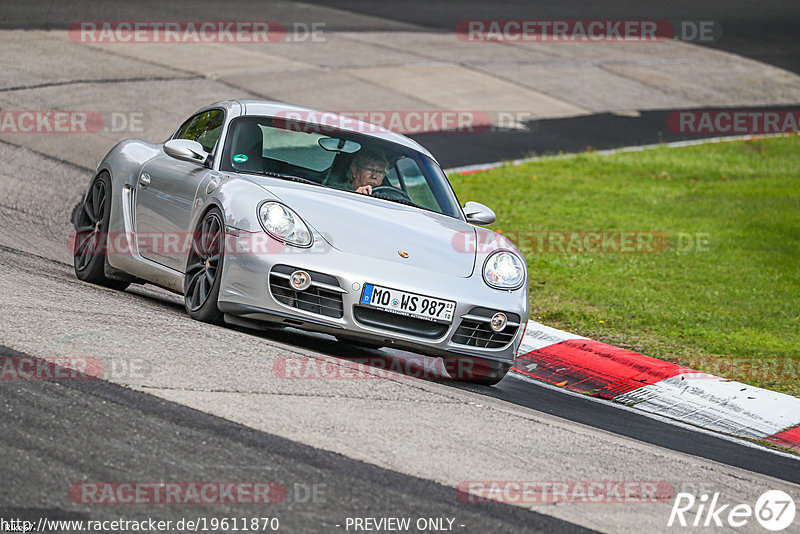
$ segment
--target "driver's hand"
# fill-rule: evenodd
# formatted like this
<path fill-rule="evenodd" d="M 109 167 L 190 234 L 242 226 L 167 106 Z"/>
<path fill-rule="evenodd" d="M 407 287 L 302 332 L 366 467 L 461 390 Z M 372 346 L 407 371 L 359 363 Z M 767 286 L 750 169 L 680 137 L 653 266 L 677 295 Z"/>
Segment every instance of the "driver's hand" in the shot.
<path fill-rule="evenodd" d="M 371 195 L 372 193 L 372 186 L 370 185 L 366 185 L 364 186 L 358 187 L 355 191 L 355 192 L 363 194 Z"/>

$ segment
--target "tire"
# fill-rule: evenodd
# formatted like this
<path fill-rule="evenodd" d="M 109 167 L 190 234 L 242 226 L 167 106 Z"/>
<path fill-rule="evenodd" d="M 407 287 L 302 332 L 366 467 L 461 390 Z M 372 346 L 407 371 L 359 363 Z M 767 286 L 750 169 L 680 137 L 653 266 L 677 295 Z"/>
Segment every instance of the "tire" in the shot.
<path fill-rule="evenodd" d="M 193 319 L 212 324 L 223 324 L 224 316 L 217 305 L 221 282 L 224 253 L 224 222 L 221 211 L 217 208 L 212 208 L 203 217 L 194 235 L 185 273 L 184 288 L 184 303 L 187 314 Z"/>
<path fill-rule="evenodd" d="M 466 356 L 450 356 L 442 358 L 445 368 L 452 379 L 469 383 L 490 386 L 499 383 L 506 375 L 511 367 L 511 363 L 499 362 L 485 359 Z"/>
<path fill-rule="evenodd" d="M 76 229 L 75 238 L 73 245 L 73 264 L 76 276 L 83 281 L 123 291 L 130 283 L 125 281 L 110 279 L 105 276 L 105 269 L 110 215 L 112 198 L 111 191 L 111 180 L 108 173 L 104 172 L 95 178 L 85 199 L 72 214 L 72 221 Z"/>

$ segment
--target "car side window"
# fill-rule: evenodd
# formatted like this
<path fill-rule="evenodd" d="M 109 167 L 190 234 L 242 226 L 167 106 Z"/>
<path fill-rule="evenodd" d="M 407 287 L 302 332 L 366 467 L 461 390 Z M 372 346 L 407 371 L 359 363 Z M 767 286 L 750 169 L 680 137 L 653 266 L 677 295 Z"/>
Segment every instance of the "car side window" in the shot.
<path fill-rule="evenodd" d="M 392 165 L 388 170 L 386 174 L 386 179 L 390 185 L 397 188 L 401 188 L 400 179 L 399 181 L 397 170 L 397 165 Z"/>
<path fill-rule="evenodd" d="M 196 141 L 200 143 L 206 151 L 210 153 L 219 139 L 221 134 L 224 121 L 224 112 L 221 110 L 209 110 L 193 117 L 182 125 L 175 137 L 177 139 L 186 139 Z"/>
<path fill-rule="evenodd" d="M 417 204 L 426 208 L 436 211 L 442 211 L 438 203 L 432 192 L 422 171 L 416 162 L 412 159 L 408 157 L 402 157 L 393 165 L 394 176 L 400 178 L 405 186 L 406 191 L 412 201 Z M 387 176 L 392 185 L 395 185 L 391 171 Z"/>

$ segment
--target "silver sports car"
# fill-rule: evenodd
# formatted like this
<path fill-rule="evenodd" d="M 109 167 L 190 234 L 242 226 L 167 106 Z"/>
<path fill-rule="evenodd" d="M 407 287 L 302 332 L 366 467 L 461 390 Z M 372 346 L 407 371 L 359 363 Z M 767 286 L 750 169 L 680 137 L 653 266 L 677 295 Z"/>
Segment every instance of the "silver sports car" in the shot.
<path fill-rule="evenodd" d="M 345 116 L 265 101 L 226 101 L 209 105 L 186 120 L 165 143 L 155 144 L 130 139 L 117 144 L 100 163 L 82 204 L 73 212 L 75 273 L 80 280 L 117 288 L 148 282 L 184 295 L 186 313 L 200 321 L 254 326 L 289 327 L 328 333 L 346 342 L 376 347 L 394 347 L 442 358 L 451 377 L 486 384 L 500 382 L 512 364 L 524 333 L 528 313 L 526 264 L 520 251 L 499 234 L 476 226 L 492 224 L 496 217 L 489 208 L 471 201 L 462 208 L 439 164 L 428 151 L 409 138 Z"/>

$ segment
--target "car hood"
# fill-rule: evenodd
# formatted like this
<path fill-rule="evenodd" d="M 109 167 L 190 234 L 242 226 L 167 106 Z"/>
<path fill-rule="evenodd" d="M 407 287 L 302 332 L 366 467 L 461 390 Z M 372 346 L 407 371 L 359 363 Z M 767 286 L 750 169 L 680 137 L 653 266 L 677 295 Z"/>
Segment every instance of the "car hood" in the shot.
<path fill-rule="evenodd" d="M 461 277 L 471 277 L 474 268 L 475 258 L 474 247 L 464 247 L 463 243 L 474 243 L 476 232 L 473 226 L 461 220 L 393 202 L 317 186 L 295 183 L 273 178 L 248 176 L 289 206 L 330 243 L 334 248 L 350 254 L 375 258 Z M 401 252 L 409 255 L 405 259 Z"/>

